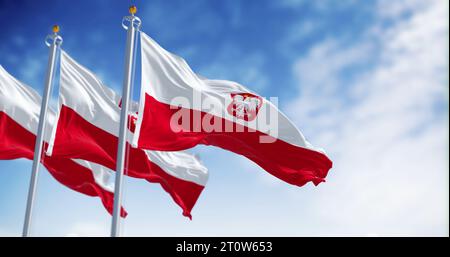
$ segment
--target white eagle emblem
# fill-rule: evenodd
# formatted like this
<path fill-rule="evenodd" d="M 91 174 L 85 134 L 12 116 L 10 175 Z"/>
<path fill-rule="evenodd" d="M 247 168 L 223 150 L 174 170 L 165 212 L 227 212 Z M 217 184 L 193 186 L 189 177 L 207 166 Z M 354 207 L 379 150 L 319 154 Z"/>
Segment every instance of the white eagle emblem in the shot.
<path fill-rule="evenodd" d="M 262 98 L 256 95 L 248 93 L 231 93 L 232 102 L 230 104 L 227 109 L 228 113 L 238 118 L 238 119 L 242 119 L 246 121 L 251 121 L 255 119 L 262 104 Z"/>

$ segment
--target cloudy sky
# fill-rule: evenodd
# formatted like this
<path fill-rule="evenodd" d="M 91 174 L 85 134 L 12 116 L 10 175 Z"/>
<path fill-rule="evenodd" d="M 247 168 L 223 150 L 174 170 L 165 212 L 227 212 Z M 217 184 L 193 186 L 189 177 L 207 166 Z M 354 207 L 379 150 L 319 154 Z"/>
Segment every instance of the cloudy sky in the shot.
<path fill-rule="evenodd" d="M 81 63 L 93 71 L 109 86 L 120 92 L 123 75 L 125 32 L 120 23 L 132 1 L 138 6 L 138 16 L 143 20 L 143 30 L 167 49 L 185 58 L 195 72 L 210 78 L 234 80 L 266 97 L 279 97 L 279 106 L 297 125 L 312 144 L 325 149 L 335 164 L 325 182 L 316 187 L 309 185 L 299 188 L 279 181 L 243 157 L 212 147 L 196 147 L 191 152 L 198 153 L 210 172 L 210 179 L 193 212 L 192 222 L 181 215 L 181 210 L 158 185 L 130 178 L 125 179 L 124 206 L 130 214 L 123 223 L 125 236 L 316 236 L 449 236 L 449 158 L 448 115 L 449 101 L 449 45 L 448 0 L 313 1 L 295 0 L 271 1 L 267 0 L 119 1 L 0 1 L 0 15 L 4 22 L 0 34 L 0 64 L 18 79 L 42 92 L 48 50 L 43 41 L 54 22 L 61 25 L 64 49 Z M 60 185 L 43 168 L 39 180 L 32 235 L 63 236 L 67 235 L 96 236 L 109 235 L 111 218 L 98 199 L 79 194 Z M 31 166 L 31 160 L 0 161 L 0 236 L 17 236 L 21 234 Z M 138 100 L 140 75 L 138 65 L 134 98 Z"/>

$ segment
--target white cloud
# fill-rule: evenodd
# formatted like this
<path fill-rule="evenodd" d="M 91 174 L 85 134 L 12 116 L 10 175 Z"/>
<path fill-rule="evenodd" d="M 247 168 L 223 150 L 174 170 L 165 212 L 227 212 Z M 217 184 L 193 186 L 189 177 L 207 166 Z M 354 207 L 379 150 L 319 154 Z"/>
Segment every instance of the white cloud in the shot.
<path fill-rule="evenodd" d="M 305 20 L 301 20 L 288 27 L 286 32 L 282 39 L 279 43 L 279 47 L 281 51 L 286 57 L 290 57 L 291 54 L 302 41 L 308 39 L 310 36 L 320 32 L 321 29 L 324 28 L 324 24 L 321 19 L 315 19 L 313 20 L 307 19 Z"/>
<path fill-rule="evenodd" d="M 174 2 L 162 4 L 154 1 L 148 1 L 148 4 L 143 6 L 141 11 L 143 19 L 143 27 L 145 31 L 151 31 L 158 32 L 158 34 L 154 35 L 159 41 L 172 40 L 180 40 L 184 42 L 183 37 L 195 35 L 209 36 L 215 34 L 218 28 L 222 26 L 224 21 L 217 15 L 215 15 L 212 9 L 204 6 L 201 1 L 195 1 L 180 5 Z M 171 28 L 177 28 L 175 29 L 159 29 L 164 27 Z M 201 15 L 192 15 L 198 12 L 201 11 Z"/>
<path fill-rule="evenodd" d="M 281 1 L 277 1 L 276 4 L 277 6 L 287 8 L 303 8 L 307 5 L 311 5 L 316 10 L 321 12 L 331 10 L 335 10 L 338 8 L 344 8 L 348 7 L 352 5 L 357 1 L 353 0 L 343 0 L 339 1 L 327 0 L 318 0 L 314 1 L 298 0 L 283 0 Z"/>
<path fill-rule="evenodd" d="M 41 58 L 36 58 L 36 56 L 30 56 L 30 58 L 27 58 L 23 60 L 21 60 L 19 72 L 20 74 L 19 78 L 20 78 L 24 81 L 28 81 L 27 83 L 36 87 L 37 83 L 43 83 L 40 78 L 43 77 L 46 67 L 43 63 L 46 63 L 45 59 Z"/>
<path fill-rule="evenodd" d="M 427 1 L 417 0 L 399 0 L 395 1 L 383 0 L 379 0 L 377 3 L 377 10 L 379 15 L 383 18 L 392 18 L 396 19 L 400 18 L 405 14 L 409 12 L 413 12 L 420 8 L 426 7 L 429 3 Z"/>
<path fill-rule="evenodd" d="M 386 235 L 448 235 L 448 132 L 448 47 L 448 1 L 429 1 L 426 6 L 419 1 L 404 1 L 395 3 L 394 11 L 386 13 L 386 1 L 379 1 L 378 22 L 362 36 L 354 38 L 353 44 L 338 38 L 329 38 L 318 44 L 294 64 L 294 72 L 298 77 L 300 95 L 287 108 L 294 119 L 310 138 L 312 143 L 325 148 L 335 163 L 327 181 L 317 192 L 319 199 L 307 205 L 309 215 L 318 216 L 325 226 L 318 227 L 311 233 L 363 235 L 369 234 Z M 386 27 L 386 18 L 393 23 Z"/>
<path fill-rule="evenodd" d="M 243 50 L 232 43 L 225 43 L 220 47 L 220 51 L 214 57 L 208 65 L 200 68 L 198 73 L 206 77 L 220 79 L 225 79 L 235 81 L 237 81 L 253 90 L 260 91 L 266 88 L 269 82 L 267 76 L 264 74 L 263 69 L 266 62 L 265 56 L 259 52 L 243 53 Z"/>
<path fill-rule="evenodd" d="M 75 224 L 66 232 L 65 236 L 70 237 L 79 237 L 83 236 L 100 237 L 108 236 L 109 234 L 109 228 L 108 226 L 104 226 L 104 224 L 91 223 L 87 222 L 79 222 Z"/>
<path fill-rule="evenodd" d="M 19 235 L 10 231 L 4 229 L 0 229 L 0 237 L 19 237 Z"/>

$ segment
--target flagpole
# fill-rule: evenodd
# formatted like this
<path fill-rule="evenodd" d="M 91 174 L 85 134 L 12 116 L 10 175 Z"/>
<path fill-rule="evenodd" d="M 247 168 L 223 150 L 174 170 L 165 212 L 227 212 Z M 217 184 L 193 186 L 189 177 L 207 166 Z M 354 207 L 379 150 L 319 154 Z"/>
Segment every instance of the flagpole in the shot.
<path fill-rule="evenodd" d="M 51 91 L 54 74 L 54 69 L 57 52 L 63 41 L 61 36 L 58 35 L 59 30 L 59 26 L 55 25 L 53 28 L 53 34 L 47 36 L 45 41 L 49 49 L 49 56 L 44 91 L 41 106 L 39 120 L 34 152 L 34 158 L 33 160 L 31 177 L 29 187 L 27 203 L 22 237 L 28 237 L 30 233 L 32 214 L 35 196 L 40 163 L 43 149 L 43 143 L 47 112 L 48 104 Z"/>
<path fill-rule="evenodd" d="M 141 20 L 134 15 L 138 9 L 134 6 L 129 7 L 130 16 L 123 17 L 122 26 L 127 30 L 127 34 L 124 76 L 122 98 L 121 114 L 120 118 L 119 133 L 119 138 L 117 155 L 116 172 L 115 185 L 114 200 L 113 213 L 111 231 L 111 237 L 116 237 L 120 236 L 120 222 L 122 190 L 124 171 L 125 158 L 128 114 L 130 94 L 131 89 L 134 79 L 134 62 L 135 56 L 136 36 L 141 24 Z M 125 22 L 129 22 L 128 26 Z"/>

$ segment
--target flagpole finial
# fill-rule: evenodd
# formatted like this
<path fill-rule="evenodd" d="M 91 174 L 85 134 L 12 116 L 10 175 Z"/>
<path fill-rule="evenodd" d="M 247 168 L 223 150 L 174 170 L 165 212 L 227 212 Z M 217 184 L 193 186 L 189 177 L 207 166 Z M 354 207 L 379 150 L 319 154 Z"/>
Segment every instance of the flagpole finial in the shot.
<path fill-rule="evenodd" d="M 133 5 L 129 7 L 129 13 L 134 16 L 137 11 L 137 7 L 134 5 Z"/>
<path fill-rule="evenodd" d="M 134 15 L 137 13 L 137 8 L 135 5 L 131 5 L 129 8 L 129 13 L 132 15 L 126 16 L 122 19 L 122 27 L 126 30 L 128 30 L 129 25 L 131 25 L 137 29 L 138 30 L 140 29 L 141 21 L 138 17 Z"/>
<path fill-rule="evenodd" d="M 53 33 L 55 33 L 55 34 L 59 32 L 60 31 L 60 27 L 58 25 L 54 25 L 52 28 Z"/>
<path fill-rule="evenodd" d="M 49 34 L 45 39 L 45 44 L 50 47 L 53 44 L 55 44 L 59 46 L 62 44 L 63 40 L 61 36 L 57 33 L 61 30 L 60 29 L 59 25 L 56 25 L 56 24 L 52 26 L 52 30 L 53 34 Z"/>

